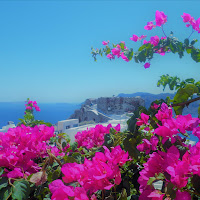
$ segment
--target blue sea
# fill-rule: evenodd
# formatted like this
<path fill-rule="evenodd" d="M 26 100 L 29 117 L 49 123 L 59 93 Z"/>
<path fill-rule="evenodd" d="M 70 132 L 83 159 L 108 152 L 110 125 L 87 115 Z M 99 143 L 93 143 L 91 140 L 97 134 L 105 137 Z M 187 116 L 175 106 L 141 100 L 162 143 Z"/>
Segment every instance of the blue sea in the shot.
<path fill-rule="evenodd" d="M 42 120 L 46 121 L 44 122 L 49 122 L 53 124 L 57 123 L 58 121 L 67 119 L 71 114 L 73 114 L 75 109 L 79 109 L 80 108 L 80 104 L 65 103 L 38 103 L 39 108 L 40 106 L 41 111 L 39 112 L 34 111 L 35 119 Z M 18 118 L 23 118 L 24 114 L 25 108 L 24 102 L 12 102 L 14 103 L 6 102 L 0 102 L 0 130 L 1 128 L 1 127 L 6 125 L 8 121 L 13 121 L 16 125 L 19 121 Z"/>

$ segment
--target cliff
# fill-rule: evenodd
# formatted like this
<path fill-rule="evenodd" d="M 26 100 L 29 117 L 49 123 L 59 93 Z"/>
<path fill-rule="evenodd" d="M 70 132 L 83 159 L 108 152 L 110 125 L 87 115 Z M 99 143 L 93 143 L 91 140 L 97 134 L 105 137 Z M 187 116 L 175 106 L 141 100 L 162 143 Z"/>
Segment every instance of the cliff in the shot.
<path fill-rule="evenodd" d="M 133 112 L 140 106 L 144 106 L 145 103 L 143 99 L 140 97 L 100 97 L 102 98 L 94 99 L 88 99 L 84 102 L 79 110 L 75 110 L 74 114 L 70 115 L 70 119 L 79 119 L 79 123 L 85 121 L 94 121 L 97 123 L 106 122 L 112 119 L 106 115 L 121 115 L 127 112 Z"/>

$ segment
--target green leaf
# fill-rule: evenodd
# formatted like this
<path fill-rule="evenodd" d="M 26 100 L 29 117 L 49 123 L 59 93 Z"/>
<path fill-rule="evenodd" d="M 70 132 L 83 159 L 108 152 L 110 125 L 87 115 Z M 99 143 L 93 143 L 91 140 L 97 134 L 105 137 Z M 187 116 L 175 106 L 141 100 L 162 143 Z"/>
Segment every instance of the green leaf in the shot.
<path fill-rule="evenodd" d="M 157 179 L 154 177 L 150 177 L 147 183 L 147 185 L 152 185 L 152 183 Z"/>
<path fill-rule="evenodd" d="M 198 118 L 200 118 L 200 105 L 199 103 L 198 112 Z"/>
<path fill-rule="evenodd" d="M 4 171 L 4 168 L 0 168 L 0 177 L 3 173 Z"/>
<path fill-rule="evenodd" d="M 192 49 L 191 54 L 192 59 L 197 62 L 200 62 L 200 51 L 195 49 Z"/>
<path fill-rule="evenodd" d="M 122 50 L 124 50 L 125 44 L 121 42 L 120 44 L 119 44 Z"/>
<path fill-rule="evenodd" d="M 129 50 L 124 52 L 124 55 L 130 60 L 128 61 L 132 60 L 133 56 L 133 49 L 132 48 Z"/>
<path fill-rule="evenodd" d="M 65 155 L 63 158 L 64 158 L 66 164 L 67 163 L 73 163 L 78 161 L 74 158 L 70 156 Z"/>
<path fill-rule="evenodd" d="M 73 151 L 77 150 L 78 143 L 77 142 L 73 142 L 75 143 L 71 144 L 72 151 L 75 152 Z"/>
<path fill-rule="evenodd" d="M 30 192 L 30 189 L 29 182 L 25 180 L 21 180 L 17 181 L 13 181 L 15 182 L 13 183 L 14 187 L 12 189 L 12 198 L 15 200 L 27 200 L 29 196 Z"/>
<path fill-rule="evenodd" d="M 193 39 L 191 42 L 191 45 L 193 45 L 197 42 L 199 41 L 197 39 Z"/>
<path fill-rule="evenodd" d="M 139 63 L 138 56 L 138 55 L 137 53 L 134 57 L 135 62 L 138 63 Z"/>
<path fill-rule="evenodd" d="M 72 154 L 72 156 L 76 161 L 77 159 L 77 162 L 81 163 L 82 159 L 82 154 L 77 152 L 76 152 Z"/>
<path fill-rule="evenodd" d="M 184 41 L 184 43 L 187 47 L 189 44 L 189 39 L 187 37 Z"/>
<path fill-rule="evenodd" d="M 176 103 L 174 104 L 179 103 L 185 102 L 189 99 L 188 98 L 192 96 L 193 94 L 198 93 L 198 88 L 193 84 L 188 84 L 184 87 L 186 88 L 180 88 L 177 92 L 175 96 L 174 95 L 173 103 Z M 175 109 L 174 110 L 177 115 L 180 114 L 182 114 L 182 109 L 183 111 L 184 106 L 177 106 L 173 108 Z"/>
<path fill-rule="evenodd" d="M 192 83 L 192 85 L 195 81 L 195 79 L 191 78 L 184 80 L 188 83 Z"/>
<path fill-rule="evenodd" d="M 171 48 L 169 49 L 173 52 L 171 53 L 176 53 L 177 51 L 176 45 L 172 40 L 169 46 Z"/>
<path fill-rule="evenodd" d="M 3 187 L 4 188 L 8 186 L 8 178 L 4 177 L 1 177 L 0 180 L 0 191 Z"/>
<path fill-rule="evenodd" d="M 164 174 L 163 173 L 159 173 L 159 175 L 155 178 L 158 180 L 164 180 L 165 178 Z"/>
<path fill-rule="evenodd" d="M 127 193 L 125 188 L 123 188 L 122 191 L 120 200 L 127 200 Z"/>
<path fill-rule="evenodd" d="M 146 51 L 144 50 L 143 50 L 138 54 L 138 58 L 140 62 L 145 62 L 146 60 L 146 54 L 145 56 Z"/>
<path fill-rule="evenodd" d="M 0 191 L 0 200 L 8 200 L 11 195 L 12 191 L 11 190 L 11 186 L 7 186 L 6 188 L 2 188 Z"/>
<path fill-rule="evenodd" d="M 105 134 L 104 137 L 104 142 L 103 146 L 105 146 L 109 148 L 113 146 L 113 141 L 111 137 L 111 134 Z"/>
<path fill-rule="evenodd" d="M 190 48 L 186 48 L 186 51 L 189 55 L 192 51 L 192 49 Z"/>
<path fill-rule="evenodd" d="M 140 153 L 139 152 L 137 148 L 136 147 L 138 144 L 135 138 L 128 138 L 127 136 L 126 140 L 125 138 L 123 142 L 124 148 L 127 152 L 128 150 L 129 155 L 132 157 L 137 158 Z"/>

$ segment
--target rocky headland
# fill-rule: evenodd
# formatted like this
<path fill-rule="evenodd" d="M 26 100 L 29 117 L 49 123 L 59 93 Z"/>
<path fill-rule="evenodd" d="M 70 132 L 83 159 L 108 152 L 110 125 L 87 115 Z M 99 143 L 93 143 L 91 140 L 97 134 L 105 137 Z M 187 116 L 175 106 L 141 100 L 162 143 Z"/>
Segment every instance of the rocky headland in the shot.
<path fill-rule="evenodd" d="M 79 119 L 79 123 L 85 121 L 94 121 L 95 123 L 99 123 L 106 122 L 113 119 L 109 116 L 116 115 L 122 115 L 126 113 L 133 112 L 140 106 L 144 106 L 145 104 L 145 100 L 138 96 L 136 97 L 102 97 L 95 99 L 86 99 L 86 101 L 82 104 L 80 109 L 76 110 L 75 111 L 69 118 L 70 119 Z"/>

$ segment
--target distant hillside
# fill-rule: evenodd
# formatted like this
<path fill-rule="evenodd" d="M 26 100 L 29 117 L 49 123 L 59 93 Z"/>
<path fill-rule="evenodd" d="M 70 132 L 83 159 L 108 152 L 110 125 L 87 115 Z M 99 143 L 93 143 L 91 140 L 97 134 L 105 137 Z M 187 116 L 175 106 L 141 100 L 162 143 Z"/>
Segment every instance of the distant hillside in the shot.
<path fill-rule="evenodd" d="M 136 92 L 138 93 L 127 94 L 121 93 L 117 96 L 122 97 L 134 97 L 138 96 L 142 97 L 145 101 L 145 107 L 149 108 L 150 105 L 152 101 L 155 101 L 157 99 L 166 99 L 167 95 L 168 96 L 171 98 L 173 98 L 175 94 L 167 93 L 154 94 L 142 92 Z"/>
<path fill-rule="evenodd" d="M 155 101 L 157 99 L 165 99 L 168 95 L 171 99 L 173 98 L 175 94 L 167 93 L 154 94 L 142 92 L 136 92 L 138 93 L 127 94 L 121 93 L 117 96 L 122 97 L 134 97 L 138 96 L 142 97 L 145 101 L 145 107 L 148 108 L 149 108 L 150 105 L 152 101 Z M 200 101 L 196 101 L 198 102 L 191 103 L 188 108 L 184 108 L 183 114 L 185 115 L 189 113 L 190 113 L 195 117 L 197 117 L 198 105 L 199 107 Z"/>

